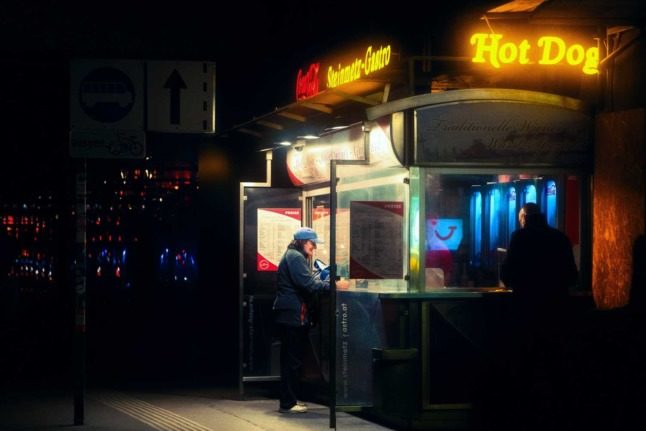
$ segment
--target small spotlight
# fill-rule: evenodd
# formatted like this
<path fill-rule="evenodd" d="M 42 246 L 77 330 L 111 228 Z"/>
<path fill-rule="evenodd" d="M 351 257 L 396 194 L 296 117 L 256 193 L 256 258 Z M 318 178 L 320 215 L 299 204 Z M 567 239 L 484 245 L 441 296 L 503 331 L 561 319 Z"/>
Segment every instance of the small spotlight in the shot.
<path fill-rule="evenodd" d="M 291 142 L 289 141 L 283 141 L 279 143 L 279 145 L 284 146 L 291 146 Z"/>
<path fill-rule="evenodd" d="M 312 140 L 319 139 L 319 136 L 308 134 L 307 135 L 299 136 L 298 137 L 299 139 Z"/>
<path fill-rule="evenodd" d="M 297 151 L 302 151 L 306 144 L 306 141 L 302 139 L 298 139 L 294 145 L 293 148 Z"/>

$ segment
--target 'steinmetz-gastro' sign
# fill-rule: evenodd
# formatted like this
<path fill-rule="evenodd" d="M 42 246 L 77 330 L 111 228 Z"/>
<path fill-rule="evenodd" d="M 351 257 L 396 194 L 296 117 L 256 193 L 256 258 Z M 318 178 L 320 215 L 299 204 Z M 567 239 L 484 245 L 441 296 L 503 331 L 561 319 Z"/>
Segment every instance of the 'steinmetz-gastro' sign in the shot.
<path fill-rule="evenodd" d="M 322 65 L 319 63 L 312 63 L 305 72 L 300 68 L 297 76 L 296 89 L 296 99 L 300 100 L 314 96 L 319 92 L 319 70 L 325 71 L 327 77 L 325 88 L 334 88 L 347 83 L 366 77 L 387 67 L 391 61 L 391 45 L 381 46 L 376 50 L 372 45 L 369 45 L 360 57 L 354 56 L 354 59 L 349 62 L 332 62 L 328 65 Z"/>
<path fill-rule="evenodd" d="M 360 79 L 362 76 L 366 76 L 382 69 L 389 65 L 391 56 L 391 48 L 388 44 L 386 47 L 380 46 L 380 48 L 373 51 L 373 47 L 369 46 L 366 51 L 364 58 L 355 58 L 351 63 L 343 65 L 339 63 L 336 68 L 330 64 L 327 70 L 327 88 L 333 88 L 346 83 Z"/>
<path fill-rule="evenodd" d="M 525 65 L 529 64 L 550 65 L 567 64 L 571 66 L 580 66 L 584 74 L 592 75 L 598 74 L 599 56 L 599 47 L 591 47 L 585 48 L 580 44 L 567 44 L 563 38 L 555 36 L 543 36 L 538 38 L 535 44 L 531 44 L 527 38 L 518 43 L 510 42 L 503 42 L 503 35 L 499 34 L 475 33 L 470 37 L 470 44 L 475 46 L 475 52 L 471 62 L 478 63 L 489 63 L 495 68 L 500 68 L 504 65 L 517 64 Z"/>

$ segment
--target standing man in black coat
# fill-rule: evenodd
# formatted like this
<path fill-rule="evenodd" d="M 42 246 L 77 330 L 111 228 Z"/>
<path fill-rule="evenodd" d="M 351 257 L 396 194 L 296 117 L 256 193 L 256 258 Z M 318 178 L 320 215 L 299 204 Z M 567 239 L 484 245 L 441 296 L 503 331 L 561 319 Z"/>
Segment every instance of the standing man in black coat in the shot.
<path fill-rule="evenodd" d="M 516 335 L 514 377 L 516 384 L 514 398 L 520 401 L 520 417 L 524 417 L 525 426 L 553 429 L 563 423 L 565 383 L 567 377 L 564 371 L 563 339 L 567 329 L 567 307 L 569 299 L 569 288 L 577 283 L 578 273 L 570 241 L 562 232 L 549 226 L 535 202 L 523 205 L 519 213 L 519 221 L 521 228 L 513 233 L 505 260 L 501 269 L 501 278 L 505 285 L 513 290 L 514 324 Z M 537 411 L 537 406 L 547 400 L 550 411 Z M 549 423 L 541 423 L 544 419 Z"/>
<path fill-rule="evenodd" d="M 560 231 L 549 226 L 544 215 L 539 210 L 535 202 L 523 205 L 519 213 L 519 221 L 521 228 L 513 233 L 511 239 L 506 258 L 501 267 L 501 278 L 505 285 L 513 290 L 513 294 L 517 308 L 523 311 L 521 318 L 528 324 L 532 324 L 532 319 L 544 320 L 545 316 L 555 312 L 561 313 L 567 302 L 569 288 L 577 283 L 578 272 L 569 239 Z"/>

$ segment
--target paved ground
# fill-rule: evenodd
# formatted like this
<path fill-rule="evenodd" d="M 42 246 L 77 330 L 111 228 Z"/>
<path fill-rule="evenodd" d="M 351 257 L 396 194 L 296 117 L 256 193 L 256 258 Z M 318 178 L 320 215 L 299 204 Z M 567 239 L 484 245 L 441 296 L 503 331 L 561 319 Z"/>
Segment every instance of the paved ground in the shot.
<path fill-rule="evenodd" d="M 278 405 L 275 399 L 259 398 L 243 401 L 228 399 L 220 394 L 207 393 L 203 395 L 133 391 L 94 390 L 88 392 L 86 407 L 86 426 L 73 427 L 73 403 L 69 394 L 26 391 L 3 396 L 0 402 L 0 430 L 5 431 L 32 431 L 72 429 L 97 431 L 110 430 L 125 431 L 134 430 L 187 431 L 275 431 L 329 430 L 328 410 L 325 406 L 309 403 L 309 413 L 296 415 L 284 415 L 277 411 Z M 388 430 L 386 428 L 346 413 L 339 413 L 337 419 L 337 430 Z"/>

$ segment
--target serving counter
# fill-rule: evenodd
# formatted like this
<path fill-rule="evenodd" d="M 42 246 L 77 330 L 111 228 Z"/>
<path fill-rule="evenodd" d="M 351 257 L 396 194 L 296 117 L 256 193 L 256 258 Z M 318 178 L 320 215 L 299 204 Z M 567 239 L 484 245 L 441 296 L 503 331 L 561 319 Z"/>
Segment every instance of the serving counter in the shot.
<path fill-rule="evenodd" d="M 429 422 L 453 426 L 468 425 L 474 405 L 488 388 L 482 386 L 499 370 L 505 369 L 510 345 L 510 290 L 498 288 L 456 288 L 434 289 L 422 292 L 377 292 L 356 288 L 337 292 L 340 325 L 337 334 L 337 404 L 339 410 L 355 410 L 359 407 L 365 411 L 395 421 L 403 421 L 413 426 L 417 423 L 427 427 Z"/>

